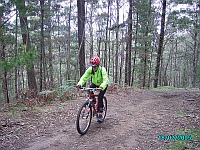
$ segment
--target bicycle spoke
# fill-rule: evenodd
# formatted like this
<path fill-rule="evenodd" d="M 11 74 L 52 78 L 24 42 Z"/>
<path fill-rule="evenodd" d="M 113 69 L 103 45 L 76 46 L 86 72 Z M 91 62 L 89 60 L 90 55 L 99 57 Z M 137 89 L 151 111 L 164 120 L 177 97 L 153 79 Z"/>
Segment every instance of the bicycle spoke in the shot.
<path fill-rule="evenodd" d="M 107 100 L 105 96 L 103 99 L 103 113 L 102 111 L 103 121 L 105 119 L 107 110 Z"/>
<path fill-rule="evenodd" d="M 83 135 L 84 134 L 86 133 L 89 128 L 91 121 L 91 117 L 92 117 L 91 113 L 91 109 L 88 105 L 88 102 L 87 102 L 83 104 L 79 111 L 77 118 L 77 129 L 79 133 Z"/>

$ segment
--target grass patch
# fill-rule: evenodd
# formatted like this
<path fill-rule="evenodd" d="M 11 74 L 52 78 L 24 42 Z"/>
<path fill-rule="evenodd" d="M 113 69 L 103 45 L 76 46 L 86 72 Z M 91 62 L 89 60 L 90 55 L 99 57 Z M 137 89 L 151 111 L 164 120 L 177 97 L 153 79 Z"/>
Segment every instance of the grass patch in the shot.
<path fill-rule="evenodd" d="M 179 88 L 171 86 L 159 86 L 156 88 L 151 88 L 151 90 L 156 91 L 161 91 L 174 90 L 197 90 L 197 88 Z"/>
<path fill-rule="evenodd" d="M 41 112 L 44 111 L 44 107 L 40 106 L 34 106 L 33 105 L 32 110 Z"/>
<path fill-rule="evenodd" d="M 192 140 L 196 141 L 200 141 L 200 129 L 191 128 L 193 129 L 188 129 L 180 130 L 179 129 L 178 134 L 183 135 L 191 135 L 192 139 Z"/>
<path fill-rule="evenodd" d="M 170 86 L 160 86 L 156 88 L 152 88 L 152 90 L 156 91 L 160 91 L 171 90 L 180 90 L 185 88 L 178 88 Z"/>
<path fill-rule="evenodd" d="M 179 111 L 178 114 L 179 117 L 183 117 L 186 116 L 186 113 L 181 111 Z"/>
<path fill-rule="evenodd" d="M 175 137 L 181 137 L 179 136 L 186 137 L 192 137 L 188 139 L 189 140 L 182 138 L 183 139 L 177 138 L 175 139 L 177 140 L 172 143 L 167 145 L 167 149 L 170 150 L 175 150 L 186 149 L 195 150 L 196 148 L 194 142 L 199 141 L 200 141 L 200 129 L 197 129 L 193 128 L 191 129 L 187 129 L 179 130 L 177 136 Z"/>
<path fill-rule="evenodd" d="M 26 105 L 22 104 L 20 104 L 20 110 L 23 111 L 27 111 L 28 109 L 28 107 Z"/>
<path fill-rule="evenodd" d="M 10 111 L 11 116 L 14 118 L 20 117 L 20 115 L 17 111 L 16 109 L 12 108 Z"/>
<path fill-rule="evenodd" d="M 186 141 L 176 141 L 172 144 L 167 146 L 167 149 L 170 150 L 177 150 L 188 149 Z"/>
<path fill-rule="evenodd" d="M 18 134 L 22 134 L 20 135 L 25 134 L 22 130 L 16 130 L 15 133 Z"/>

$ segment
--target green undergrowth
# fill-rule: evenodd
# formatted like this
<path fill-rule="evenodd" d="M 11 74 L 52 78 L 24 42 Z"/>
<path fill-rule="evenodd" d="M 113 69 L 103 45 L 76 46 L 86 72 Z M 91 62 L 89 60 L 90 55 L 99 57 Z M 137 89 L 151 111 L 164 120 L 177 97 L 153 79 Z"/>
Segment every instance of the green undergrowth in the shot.
<path fill-rule="evenodd" d="M 200 141 L 200 129 L 192 128 L 190 129 L 184 129 L 178 130 L 177 135 L 177 136 L 188 137 L 189 135 L 190 139 L 189 140 L 187 139 L 177 139 L 172 143 L 167 144 L 167 149 L 170 150 L 184 150 L 182 149 L 187 150 L 187 149 L 190 150 L 196 150 L 197 148 L 197 146 Z"/>
<path fill-rule="evenodd" d="M 156 88 L 151 88 L 151 90 L 158 91 L 172 90 L 195 90 L 195 88 L 179 88 L 171 86 L 160 86 Z"/>

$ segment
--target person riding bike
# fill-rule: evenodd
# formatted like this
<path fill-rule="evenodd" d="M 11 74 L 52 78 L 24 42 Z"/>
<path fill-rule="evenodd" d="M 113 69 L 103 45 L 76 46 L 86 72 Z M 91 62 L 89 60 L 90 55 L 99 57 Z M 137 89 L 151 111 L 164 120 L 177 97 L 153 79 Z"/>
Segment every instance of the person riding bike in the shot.
<path fill-rule="evenodd" d="M 101 113 L 103 112 L 103 98 L 108 86 L 108 75 L 106 70 L 105 67 L 100 66 L 100 58 L 97 56 L 96 56 L 90 59 L 90 65 L 91 65 L 85 72 L 77 84 L 77 88 L 79 88 L 85 84 L 88 80 L 90 78 L 92 78 L 90 88 L 97 88 L 95 87 L 101 88 L 100 92 L 98 96 L 98 107 L 97 122 L 101 122 L 103 121 L 103 117 Z"/>

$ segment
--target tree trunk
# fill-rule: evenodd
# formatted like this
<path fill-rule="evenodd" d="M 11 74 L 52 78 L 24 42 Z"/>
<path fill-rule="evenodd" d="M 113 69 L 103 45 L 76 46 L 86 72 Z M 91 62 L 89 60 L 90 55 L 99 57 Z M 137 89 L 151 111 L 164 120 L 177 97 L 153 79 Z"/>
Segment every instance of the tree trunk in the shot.
<path fill-rule="evenodd" d="M 154 49 L 153 46 L 150 54 L 150 62 L 149 67 L 148 80 L 148 85 L 147 83 L 148 90 L 150 88 L 151 80 L 151 73 L 152 67 L 153 53 Z"/>
<path fill-rule="evenodd" d="M 115 62 L 113 57 L 114 55 L 114 50 L 115 44 L 113 40 L 111 48 L 111 55 L 113 59 L 112 62 L 112 73 L 113 77 L 112 75 L 113 81 L 114 83 L 115 81 L 115 77 L 114 79 L 115 71 Z"/>
<path fill-rule="evenodd" d="M 101 43 L 102 40 L 100 36 L 98 40 L 97 38 L 98 49 L 97 47 L 97 56 L 101 57 L 100 56 Z M 99 29 L 100 29 L 100 28 L 99 27 Z"/>
<path fill-rule="evenodd" d="M 78 33 L 79 49 L 79 59 L 80 71 L 80 75 L 81 77 L 84 73 L 86 68 L 85 65 L 85 1 L 81 0 L 77 0 L 78 14 Z"/>
<path fill-rule="evenodd" d="M 197 60 L 198 64 L 197 64 L 200 69 L 200 32 L 198 29 L 199 33 L 198 31 L 198 37 L 197 50 Z M 198 24 L 200 25 L 200 1 L 199 1 L 197 6 L 198 6 L 197 10 L 198 8 L 198 18 L 199 16 L 198 20 Z M 200 73 L 198 73 L 197 79 L 196 83 L 197 81 L 197 85 L 200 89 Z"/>
<path fill-rule="evenodd" d="M 121 56 L 120 67 L 120 71 L 119 76 L 120 74 L 119 81 L 119 85 L 122 86 L 123 86 L 123 82 L 122 77 L 123 79 L 123 74 L 124 60 L 124 44 L 120 45 L 122 46 L 121 51 Z M 122 40 L 124 38 L 123 36 L 124 34 L 122 30 L 122 32 Z"/>
<path fill-rule="evenodd" d="M 108 64 L 107 68 L 108 76 L 110 75 L 110 71 L 111 61 L 111 49 L 112 45 L 111 47 L 112 42 L 110 41 L 110 37 L 111 33 L 109 29 L 108 34 L 108 40 L 106 40 L 108 43 Z M 111 8 L 109 10 L 110 10 L 108 14 L 109 16 L 108 16 L 107 21 L 109 20 L 109 24 L 111 27 L 111 19 L 108 19 L 110 18 L 108 17 L 112 15 L 111 14 L 112 10 L 111 9 L 112 7 L 108 7 Z M 109 6 L 110 6 L 110 0 L 109 2 Z"/>
<path fill-rule="evenodd" d="M 108 63 L 107 59 L 108 60 L 107 54 L 108 50 L 106 49 L 108 49 L 108 45 L 110 42 L 109 41 L 108 34 L 109 30 L 108 32 L 109 20 L 109 15 L 107 16 L 106 25 L 106 33 L 105 46 L 105 50 L 104 54 L 105 58 L 104 57 L 105 61 L 104 65 L 107 69 L 108 68 L 107 63 Z M 110 12 L 110 1 L 108 1 L 107 14 L 111 13 Z"/>
<path fill-rule="evenodd" d="M 116 34 L 116 51 L 115 55 L 116 53 L 115 58 L 115 78 L 114 82 L 117 83 L 118 83 L 118 53 L 119 49 L 118 51 L 119 47 L 119 25 L 118 27 L 119 23 L 119 0 L 116 0 L 117 8 L 117 18 L 116 25 L 117 23 Z"/>
<path fill-rule="evenodd" d="M 52 60 L 53 62 L 52 57 L 53 59 L 52 53 L 52 49 L 51 34 L 51 28 L 52 30 L 51 23 L 51 18 L 52 17 L 48 16 L 48 24 L 47 22 L 48 28 L 48 49 L 49 61 L 48 59 L 49 63 L 49 69 L 48 67 L 50 76 L 49 84 L 51 89 L 53 86 L 54 77 L 53 76 L 53 67 Z M 49 14 L 50 12 L 51 8 L 50 10 L 51 4 L 51 0 L 48 0 L 48 10 Z"/>
<path fill-rule="evenodd" d="M 61 51 L 61 42 L 59 37 L 60 35 L 60 16 L 59 12 L 60 14 L 59 8 L 62 6 L 58 5 L 59 6 L 57 10 L 57 21 L 58 25 L 57 23 L 58 31 L 58 39 L 57 37 L 58 42 L 58 46 L 59 60 L 59 79 L 60 79 L 59 83 L 62 87 L 62 79 L 63 81 L 62 76 L 62 58 L 61 54 L 62 56 Z"/>
<path fill-rule="evenodd" d="M 41 12 L 41 34 L 40 32 L 41 36 L 40 46 L 41 45 L 40 49 L 41 47 L 40 52 L 40 89 L 38 90 L 42 91 L 43 85 L 43 66 L 45 69 L 45 66 L 43 64 L 43 59 L 46 59 L 43 57 L 44 47 L 44 0 L 40 0 Z M 44 76 L 45 78 L 45 75 Z"/>
<path fill-rule="evenodd" d="M 162 51 L 163 46 L 164 36 L 165 20 L 166 8 L 166 0 L 163 0 L 162 4 L 162 8 L 161 23 L 161 27 L 160 34 L 159 45 L 157 54 L 157 58 L 155 72 L 154 87 L 155 88 L 157 88 L 158 84 L 158 79 L 160 66 L 160 62 L 162 53 L 163 49 Z"/>
<path fill-rule="evenodd" d="M 129 43 L 128 45 L 129 40 L 127 39 L 129 39 L 127 36 L 126 46 L 125 50 L 126 48 L 125 62 L 125 85 L 128 85 L 128 56 L 129 58 L 128 53 L 129 55 L 128 51 L 128 47 Z"/>
<path fill-rule="evenodd" d="M 22 35 L 23 44 L 26 45 L 26 49 L 25 49 L 28 53 L 30 50 L 30 48 L 31 46 L 29 32 L 28 27 L 28 23 L 27 18 L 24 13 L 25 7 L 25 2 L 24 0 L 21 2 L 16 3 L 17 8 L 19 12 L 20 22 L 20 24 Z M 28 66 L 27 68 L 28 84 L 29 89 L 37 89 L 36 79 L 35 76 L 35 72 L 33 63 L 31 63 L 29 68 Z"/>
<path fill-rule="evenodd" d="M 197 50 L 197 41 L 198 37 L 197 39 L 198 34 L 197 31 L 194 31 L 193 39 L 194 43 L 193 48 L 193 60 L 192 64 L 193 70 L 192 83 L 192 87 L 195 87 L 196 85 L 196 73 L 197 67 L 196 69 L 197 65 L 197 53 L 198 55 Z"/>
<path fill-rule="evenodd" d="M 147 68 L 147 47 L 146 49 L 147 45 L 145 42 L 145 46 L 144 57 L 144 61 L 143 72 L 143 76 L 142 87 L 144 88 L 146 86 L 146 82 Z"/>
<path fill-rule="evenodd" d="M 174 64 L 173 62 L 174 66 L 174 71 L 173 76 L 174 74 L 173 86 L 177 87 L 177 42 L 176 44 L 174 56 Z"/>
<path fill-rule="evenodd" d="M 127 43 L 128 41 L 127 46 L 126 57 L 125 74 L 125 84 L 130 86 L 131 82 L 130 84 L 131 78 L 131 59 L 132 43 L 132 6 L 133 8 L 132 4 L 132 0 L 129 0 L 129 6 L 128 21 L 128 28 Z"/>
<path fill-rule="evenodd" d="M 133 86 L 134 79 L 135 67 L 136 62 L 137 48 L 138 32 L 138 21 L 139 17 L 138 16 L 138 12 L 136 12 L 136 27 L 135 31 L 136 29 L 135 34 L 135 40 L 134 44 L 135 42 L 134 46 L 135 44 L 134 48 L 135 46 L 134 55 L 133 62 L 133 66 L 132 69 L 133 67 L 132 72 L 131 86 Z"/>
<path fill-rule="evenodd" d="M 128 28 L 129 39 L 128 54 L 129 52 L 128 57 L 128 84 L 130 87 L 131 75 L 131 60 L 132 52 L 131 54 L 132 50 L 132 31 L 133 33 L 132 26 L 132 11 L 133 11 L 132 7 L 133 9 L 132 0 L 129 0 L 129 6 L 130 4 L 129 11 L 129 21 L 128 25 L 129 23 Z"/>
<path fill-rule="evenodd" d="M 15 33 L 15 58 L 17 56 L 18 52 L 18 41 L 17 43 L 18 39 L 18 30 L 16 30 Z M 17 93 L 18 87 L 18 76 L 17 73 L 18 75 L 18 70 L 16 66 L 15 69 L 15 93 Z M 16 19 L 15 17 L 16 21 L 15 22 L 15 27 L 18 28 L 18 16 L 16 15 Z M 17 10 L 16 8 L 16 13 L 17 14 Z"/>
<path fill-rule="evenodd" d="M 146 85 L 146 80 L 147 76 L 148 66 L 147 67 L 148 63 L 147 61 L 148 59 L 148 52 L 149 52 L 148 48 L 150 44 L 148 41 L 145 41 L 145 46 L 144 61 L 144 65 L 143 80 L 143 89 Z M 150 21 L 151 13 L 151 0 L 149 0 L 149 5 L 148 14 L 147 18 L 148 17 L 146 26 L 146 30 L 145 37 L 148 37 L 149 33 L 149 28 L 151 27 L 148 27 L 152 24 L 150 23 L 151 19 Z"/>
<path fill-rule="evenodd" d="M 90 31 L 89 29 L 90 35 L 90 58 L 92 58 L 94 54 L 93 53 L 93 13 L 94 9 L 93 6 L 93 2 L 91 2 L 91 6 L 90 17 L 90 23 L 89 21 L 90 25 L 89 23 L 90 27 Z"/>
<path fill-rule="evenodd" d="M 172 42 L 172 48 L 171 46 L 170 50 L 167 61 L 166 62 L 166 66 L 164 67 L 163 76 L 162 74 L 163 80 L 163 86 L 168 86 L 169 84 L 168 83 L 167 72 L 168 68 L 171 58 L 171 57 L 174 52 L 173 51 L 175 47 L 174 46 Z"/>
<path fill-rule="evenodd" d="M 71 8 L 72 0 L 70 0 L 70 7 L 69 14 L 68 23 L 69 21 L 68 27 L 69 25 L 68 30 L 68 36 L 67 51 L 67 79 L 70 80 L 71 73 L 70 62 L 70 52 L 71 54 L 70 50 L 71 36 L 70 37 L 71 33 L 70 30 L 71 32 L 71 23 L 70 25 L 71 17 Z"/>

